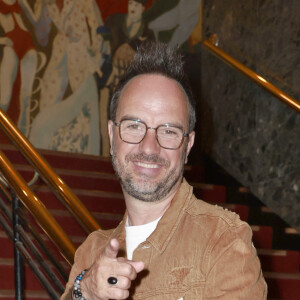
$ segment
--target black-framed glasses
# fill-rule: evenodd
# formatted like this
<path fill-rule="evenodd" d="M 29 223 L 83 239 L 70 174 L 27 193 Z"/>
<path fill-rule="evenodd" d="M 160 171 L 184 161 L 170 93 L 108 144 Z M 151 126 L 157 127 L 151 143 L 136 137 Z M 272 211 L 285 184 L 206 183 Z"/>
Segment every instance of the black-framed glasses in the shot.
<path fill-rule="evenodd" d="M 184 138 L 189 136 L 189 134 L 184 132 L 182 128 L 169 124 L 164 124 L 160 125 L 155 128 L 147 126 L 147 124 L 140 120 L 132 119 L 124 119 L 119 122 L 114 122 L 115 126 L 119 127 L 119 133 L 121 140 L 127 143 L 134 144 L 139 144 L 145 137 L 148 130 L 151 129 L 156 131 L 156 138 L 158 143 L 162 148 L 176 150 L 182 145 Z"/>

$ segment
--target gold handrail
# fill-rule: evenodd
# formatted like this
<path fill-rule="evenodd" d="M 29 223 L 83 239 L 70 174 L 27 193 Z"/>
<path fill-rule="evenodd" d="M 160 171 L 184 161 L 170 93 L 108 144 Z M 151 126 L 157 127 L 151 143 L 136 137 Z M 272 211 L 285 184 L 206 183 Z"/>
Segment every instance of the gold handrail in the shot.
<path fill-rule="evenodd" d="M 61 227 L 56 221 L 44 205 L 38 198 L 31 190 L 18 172 L 9 161 L 6 157 L 2 151 L 0 151 L 0 168 L 2 173 L 9 184 L 18 196 L 21 201 L 26 207 L 46 234 L 55 244 L 58 248 L 59 251 L 70 265 L 72 265 L 75 252 L 76 248 L 72 242 Z"/>
<path fill-rule="evenodd" d="M 100 226 L 98 223 L 78 198 L 64 182 L 61 178 L 57 176 L 50 166 L 42 157 L 32 145 L 20 131 L 13 124 L 9 117 L 5 115 L 2 109 L 0 109 L 0 124 L 4 131 L 10 139 L 23 154 L 27 159 L 33 165 L 35 169 L 40 175 L 44 181 L 50 185 L 57 196 L 66 206 L 86 231 L 89 233 L 100 228 Z"/>
<path fill-rule="evenodd" d="M 241 63 L 225 52 L 215 45 L 213 44 L 216 39 L 216 35 L 212 35 L 209 39 L 203 41 L 203 45 L 226 63 L 233 67 L 237 70 L 242 73 L 272 94 L 285 104 L 289 106 L 299 113 L 300 113 L 300 103 L 296 100 L 285 93 L 269 82 L 264 78 L 253 71 Z"/>

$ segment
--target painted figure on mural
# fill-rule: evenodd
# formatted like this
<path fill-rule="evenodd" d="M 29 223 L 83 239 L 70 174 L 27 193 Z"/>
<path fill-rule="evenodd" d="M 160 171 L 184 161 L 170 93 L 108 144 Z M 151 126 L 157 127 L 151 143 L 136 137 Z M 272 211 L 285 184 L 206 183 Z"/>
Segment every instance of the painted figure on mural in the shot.
<path fill-rule="evenodd" d="M 164 6 L 169 5 L 169 9 L 156 18 L 151 17 L 151 22 L 149 19 L 149 27 L 155 34 L 156 40 L 160 40 L 160 32 L 169 32 L 168 40 L 165 41 L 172 47 L 176 46 L 180 46 L 187 41 L 198 22 L 200 17 L 199 13 L 199 9 L 201 0 L 189 0 L 171 1 L 167 0 L 168 4 L 164 2 Z M 155 4 L 157 5 L 163 0 L 156 0 Z M 150 20 L 150 14 L 151 10 L 148 13 L 148 17 Z M 176 6 L 173 5 L 177 2 Z"/>
<path fill-rule="evenodd" d="M 128 10 L 126 14 L 114 14 L 108 17 L 105 21 L 105 25 L 109 30 L 108 38 L 111 44 L 113 71 L 109 84 L 111 84 L 113 89 L 117 82 L 122 72 L 131 61 L 135 53 L 138 46 L 144 41 L 150 39 L 154 40 L 154 34 L 148 27 L 148 25 L 144 18 L 144 14 L 148 0 L 128 0 Z"/>
<path fill-rule="evenodd" d="M 19 0 L 19 3 L 27 17 L 30 22 L 34 28 L 35 37 L 37 41 L 41 46 L 46 47 L 49 41 L 49 34 L 51 29 L 52 21 L 48 11 L 47 4 L 53 2 L 53 0 L 35 0 L 33 7 L 30 6 L 27 0 Z"/>
<path fill-rule="evenodd" d="M 143 17 L 143 13 L 148 0 L 128 0 L 128 10 L 127 14 L 114 14 L 107 18 L 105 24 L 110 30 L 110 39 L 112 50 L 113 56 L 119 48 L 121 46 L 125 44 L 129 44 L 133 49 L 135 51 L 137 47 L 143 40 L 148 39 L 154 39 L 154 35 L 152 31 L 148 29 L 148 27 Z"/>
<path fill-rule="evenodd" d="M 100 141 L 99 128 L 98 89 L 94 76 L 95 72 L 102 76 L 97 60 L 101 60 L 101 41 L 97 33 L 97 28 L 103 24 L 99 10 L 94 0 L 83 1 L 75 0 L 64 1 L 60 0 L 47 2 L 47 8 L 52 21 L 58 31 L 53 39 L 51 55 L 43 77 L 40 101 L 40 112 L 34 121 L 30 139 L 35 146 L 48 149 L 95 154 L 99 154 Z M 49 125 L 54 118 L 56 122 L 56 126 Z M 43 134 L 46 130 L 49 135 L 46 139 Z M 83 97 L 83 90 L 87 93 Z"/>
<path fill-rule="evenodd" d="M 0 39 L 0 44 L 3 54 L 0 69 L 0 101 L 1 107 L 11 118 L 17 125 L 20 130 L 28 137 L 29 130 L 30 104 L 34 80 L 38 65 L 38 54 L 34 47 L 32 37 L 25 26 L 21 16 L 21 8 L 19 4 L 16 0 L 2 0 L 0 7 L 0 24 L 4 34 Z M 18 86 L 14 85 L 19 82 Z"/>
<path fill-rule="evenodd" d="M 57 30 L 57 33 L 53 41 L 51 55 L 50 59 L 43 78 L 44 86 L 43 84 L 41 95 L 40 110 L 52 105 L 63 100 L 69 83 L 72 93 L 78 88 L 91 72 L 96 71 L 95 66 L 90 59 L 89 48 L 98 50 L 97 28 L 102 22 L 101 17 L 96 5 L 93 0 L 84 1 L 74 0 L 65 1 L 59 0 L 56 1 L 52 0 L 47 5 L 49 14 Z"/>

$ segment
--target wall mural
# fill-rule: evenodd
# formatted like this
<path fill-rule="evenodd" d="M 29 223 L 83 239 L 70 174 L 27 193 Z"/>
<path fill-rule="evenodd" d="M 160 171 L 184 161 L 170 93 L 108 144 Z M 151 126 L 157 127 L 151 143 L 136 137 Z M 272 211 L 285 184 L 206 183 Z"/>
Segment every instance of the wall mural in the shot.
<path fill-rule="evenodd" d="M 144 40 L 151 39 L 166 42 L 172 46 L 179 45 L 188 51 L 194 51 L 201 39 L 201 0 L 48 0 L 1 0 L 0 7 L 0 107 L 13 121 L 27 138 L 38 148 L 109 156 L 109 144 L 107 132 L 108 104 L 111 93 L 118 79 L 132 58 L 137 48 Z"/>

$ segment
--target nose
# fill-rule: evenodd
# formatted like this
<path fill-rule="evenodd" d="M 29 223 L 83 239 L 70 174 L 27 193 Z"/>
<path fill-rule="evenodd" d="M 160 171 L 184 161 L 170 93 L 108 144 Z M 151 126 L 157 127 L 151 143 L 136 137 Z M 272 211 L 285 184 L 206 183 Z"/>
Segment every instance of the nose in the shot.
<path fill-rule="evenodd" d="M 148 129 L 144 138 L 139 145 L 140 151 L 145 153 L 146 154 L 157 154 L 160 152 L 160 148 L 161 148 L 157 141 L 156 137 L 156 133 L 155 129 L 149 128 Z"/>

